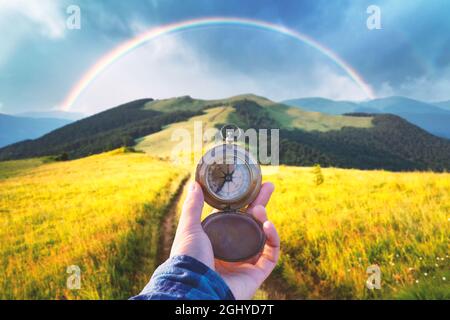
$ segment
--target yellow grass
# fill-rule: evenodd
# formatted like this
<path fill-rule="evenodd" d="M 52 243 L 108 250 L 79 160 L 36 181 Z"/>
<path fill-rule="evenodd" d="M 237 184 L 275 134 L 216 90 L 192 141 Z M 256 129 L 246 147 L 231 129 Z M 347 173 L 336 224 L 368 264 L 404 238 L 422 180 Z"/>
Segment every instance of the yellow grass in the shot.
<path fill-rule="evenodd" d="M 325 182 L 317 187 L 315 183 L 315 175 L 312 168 L 281 166 L 277 172 L 269 167 L 263 167 L 263 179 L 275 183 L 275 191 L 268 206 L 269 219 L 273 221 L 280 235 L 282 252 L 279 264 L 271 277 L 271 285 L 258 292 L 257 298 L 324 299 L 362 299 L 375 298 L 380 299 L 403 298 L 450 299 L 449 263 L 450 209 L 450 174 L 425 172 L 396 173 L 383 171 L 367 171 L 329 168 L 321 169 Z M 368 277 L 366 268 L 377 263 L 381 270 L 381 290 L 368 290 L 365 283 Z M 204 218 L 213 210 L 206 204 L 203 211 Z"/>
<path fill-rule="evenodd" d="M 450 289 L 448 276 L 449 264 L 450 204 L 450 174 L 424 173 L 394 173 L 390 172 L 331 169 L 322 169 L 324 183 L 316 187 L 312 168 L 282 167 L 276 175 L 266 177 L 276 185 L 276 191 L 268 207 L 269 213 L 281 236 L 282 258 L 275 274 L 282 279 L 290 297 L 301 298 L 385 298 L 401 296 L 405 291 L 412 292 L 424 282 L 433 284 L 426 293 L 419 290 L 414 298 L 450 298 Z M 369 291 L 365 287 L 367 266 L 378 263 L 381 270 L 382 290 Z M 446 280 L 441 279 L 447 274 Z"/>
<path fill-rule="evenodd" d="M 107 299 L 126 298 L 139 292 L 155 268 L 160 220 L 175 191 L 186 176 L 186 172 L 165 162 L 151 158 L 146 155 L 124 153 L 120 150 L 75 161 L 47 164 L 34 168 L 19 176 L 0 180 L 0 298 L 60 299 L 69 298 Z M 67 276 L 66 270 L 69 265 L 78 265 L 81 270 L 81 290 L 67 290 L 66 285 Z M 0 162 L 0 171 L 6 167 Z"/>
<path fill-rule="evenodd" d="M 0 164 L 0 172 L 15 172 L 0 180 L 0 298 L 113 299 L 126 298 L 140 291 L 155 268 L 161 220 L 175 192 L 187 175 L 187 169 L 146 155 L 116 151 L 75 161 L 46 164 L 14 162 Z M 450 196 L 450 174 L 421 172 L 401 173 L 335 169 L 321 169 L 325 181 L 319 186 L 312 168 L 283 167 L 273 174 L 267 167 L 263 168 L 264 179 L 275 183 L 276 189 L 268 207 L 269 216 L 280 232 L 282 251 L 280 262 L 271 277 L 272 281 L 258 294 L 258 298 L 278 297 L 297 298 L 358 298 L 450 298 L 449 274 Z M 381 290 L 368 291 L 365 286 L 367 266 L 377 263 L 381 269 Z M 81 290 L 68 290 L 66 268 L 71 265 L 81 266 Z M 212 210 L 205 206 L 204 216 Z M 180 209 L 184 194 L 178 206 Z"/>
<path fill-rule="evenodd" d="M 17 175 L 26 173 L 27 171 L 44 163 L 45 162 L 45 158 L 36 158 L 32 159 L 29 159 L 13 161 L 7 161 L 1 162 L 0 167 L 0 179 L 5 179 Z"/>
<path fill-rule="evenodd" d="M 193 117 L 188 120 L 171 124 L 162 130 L 142 138 L 137 141 L 136 149 L 144 151 L 148 154 L 160 157 L 167 157 L 169 158 L 173 156 L 182 158 L 183 156 L 177 153 L 172 156 L 172 152 L 180 142 L 179 137 L 172 139 L 172 136 L 176 130 L 187 130 L 186 136 L 192 137 L 194 139 L 194 122 L 201 121 L 203 131 L 199 134 L 206 133 L 207 129 L 212 129 L 217 123 L 225 123 L 228 116 L 233 108 L 224 106 L 225 107 L 217 107 L 205 110 L 205 114 L 203 115 Z M 209 141 L 204 141 L 203 147 L 206 148 L 210 143 L 213 137 L 210 137 Z M 185 156 L 187 156 L 187 162 L 190 162 L 191 152 Z M 194 150 L 194 140 L 190 143 L 192 150 Z M 198 150 L 201 156 L 201 150 Z"/>

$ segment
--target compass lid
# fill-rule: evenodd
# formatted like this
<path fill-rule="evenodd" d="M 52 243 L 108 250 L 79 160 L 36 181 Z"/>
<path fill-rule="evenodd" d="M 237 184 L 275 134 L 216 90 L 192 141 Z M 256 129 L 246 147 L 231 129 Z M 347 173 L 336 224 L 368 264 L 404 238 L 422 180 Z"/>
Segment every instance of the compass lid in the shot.
<path fill-rule="evenodd" d="M 212 245 L 215 258 L 229 262 L 244 261 L 256 256 L 262 249 L 265 243 L 266 239 L 261 223 L 248 214 L 234 211 L 225 213 L 221 212 L 215 213 L 210 215 L 202 222 L 202 226 L 205 232 L 208 236 Z"/>

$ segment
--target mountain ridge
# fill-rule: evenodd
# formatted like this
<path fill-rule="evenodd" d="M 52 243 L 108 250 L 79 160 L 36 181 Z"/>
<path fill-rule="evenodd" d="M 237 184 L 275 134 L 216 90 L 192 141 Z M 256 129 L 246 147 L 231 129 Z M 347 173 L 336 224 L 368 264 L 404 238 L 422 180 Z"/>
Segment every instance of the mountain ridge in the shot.
<path fill-rule="evenodd" d="M 233 123 L 243 128 L 280 128 L 280 159 L 282 164 L 297 165 L 310 165 L 318 163 L 324 166 L 367 169 L 384 169 L 396 171 L 415 170 L 430 170 L 441 171 L 450 169 L 450 141 L 436 137 L 395 115 L 376 114 L 336 115 L 307 111 L 276 102 L 254 95 L 241 95 L 226 99 L 210 100 L 201 100 L 186 96 L 160 100 L 140 99 L 109 109 L 56 130 L 38 139 L 26 141 L 0 149 L 0 160 L 67 154 L 63 158 L 73 159 L 110 150 L 122 146 L 132 146 L 143 141 L 147 150 L 157 148 L 156 153 L 160 151 L 158 146 L 169 144 L 169 134 L 161 134 L 172 124 L 187 126 L 193 125 L 194 119 L 209 112 L 215 107 L 222 116 L 218 118 L 212 118 L 210 125 L 219 127 L 225 123 Z M 221 108 L 228 111 L 224 113 L 219 112 Z"/>
<path fill-rule="evenodd" d="M 318 98 L 309 98 L 293 99 L 285 101 L 288 105 L 300 108 L 303 110 L 307 110 L 323 112 L 330 114 L 342 114 L 359 112 L 368 113 L 388 113 L 397 115 L 435 135 L 450 139 L 450 102 L 428 103 L 417 100 L 399 96 L 391 96 L 393 97 L 381 98 L 363 102 L 340 101 L 330 99 Z"/>

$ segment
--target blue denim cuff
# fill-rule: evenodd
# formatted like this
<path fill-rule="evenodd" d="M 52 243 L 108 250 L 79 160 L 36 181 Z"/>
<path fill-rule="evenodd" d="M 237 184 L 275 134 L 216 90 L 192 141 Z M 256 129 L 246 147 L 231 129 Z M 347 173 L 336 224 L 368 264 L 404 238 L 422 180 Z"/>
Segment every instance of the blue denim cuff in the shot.
<path fill-rule="evenodd" d="M 178 255 L 170 258 L 156 269 L 150 281 L 138 296 L 130 298 L 133 300 L 179 300 L 233 300 L 235 299 L 231 291 L 220 275 L 201 262 L 194 258 L 186 255 Z"/>

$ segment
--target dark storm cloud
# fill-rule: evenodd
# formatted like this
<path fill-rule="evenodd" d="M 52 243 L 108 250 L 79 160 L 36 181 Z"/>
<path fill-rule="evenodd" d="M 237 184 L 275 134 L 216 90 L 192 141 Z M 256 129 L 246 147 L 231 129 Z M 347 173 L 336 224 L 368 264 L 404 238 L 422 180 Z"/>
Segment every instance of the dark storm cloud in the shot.
<path fill-rule="evenodd" d="M 80 76 L 100 57 L 121 42 L 150 27 L 171 22 L 208 16 L 235 16 L 253 18 L 281 24 L 309 35 L 334 51 L 355 68 L 380 95 L 386 94 L 384 90 L 387 86 L 391 94 L 414 94 L 416 84 L 420 84 L 423 92 L 419 98 L 431 100 L 450 98 L 450 94 L 444 91 L 426 90 L 427 85 L 437 88 L 445 88 L 450 58 L 450 1 L 442 0 L 420 1 L 331 1 L 319 0 L 297 1 L 240 0 L 214 1 L 207 0 L 123 1 L 115 0 L 101 1 L 47 1 L 39 1 L 39 7 L 23 5 L 9 8 L 3 3 L 0 7 L 0 29 L 9 29 L 0 45 L 0 102 L 4 111 L 15 112 L 31 109 L 49 109 L 57 106 Z M 250 77 L 264 81 L 272 74 L 295 72 L 291 77 L 295 83 L 296 74 L 313 79 L 320 79 L 317 67 L 323 65 L 330 70 L 334 70 L 330 63 L 318 52 L 305 45 L 279 35 L 236 28 L 212 28 L 210 32 L 187 32 L 184 36 L 186 41 L 199 56 L 208 57 L 210 63 L 215 62 L 219 65 L 245 73 Z M 82 11 L 82 29 L 78 31 L 58 30 L 58 24 L 66 18 L 65 8 L 72 3 L 78 4 Z M 365 25 L 367 17 L 366 8 L 372 4 L 379 5 L 382 15 L 382 30 L 368 30 Z M 309 91 L 321 83 L 306 85 L 302 87 L 297 86 L 285 91 L 291 94 L 308 95 Z M 43 8 L 49 13 L 44 16 L 32 13 Z M 14 21 L 14 30 L 9 24 Z"/>

